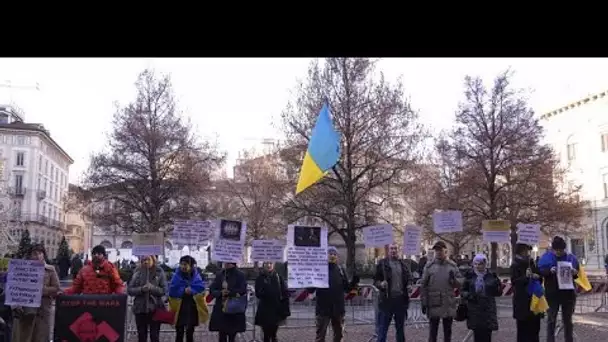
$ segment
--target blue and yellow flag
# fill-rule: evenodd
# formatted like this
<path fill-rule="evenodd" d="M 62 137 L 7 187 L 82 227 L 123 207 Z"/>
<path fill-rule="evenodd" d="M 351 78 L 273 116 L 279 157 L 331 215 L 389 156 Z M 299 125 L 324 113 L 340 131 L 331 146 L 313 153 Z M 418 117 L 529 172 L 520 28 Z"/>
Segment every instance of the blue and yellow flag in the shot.
<path fill-rule="evenodd" d="M 530 305 L 530 311 L 537 315 L 543 313 L 544 313 L 548 310 L 549 306 L 544 293 L 544 289 L 539 280 L 530 279 L 528 286 L 528 291 L 532 297 Z"/>
<path fill-rule="evenodd" d="M 312 131 L 307 151 L 304 158 L 300 173 L 296 191 L 296 195 L 323 178 L 327 171 L 331 169 L 338 161 L 340 157 L 340 137 L 337 131 L 334 129 L 330 111 L 326 102 L 320 112 L 315 125 Z"/>
<path fill-rule="evenodd" d="M 592 287 L 589 281 L 584 268 L 582 265 L 579 265 L 578 277 L 575 281 L 576 285 L 577 284 L 586 292 L 591 291 Z"/>

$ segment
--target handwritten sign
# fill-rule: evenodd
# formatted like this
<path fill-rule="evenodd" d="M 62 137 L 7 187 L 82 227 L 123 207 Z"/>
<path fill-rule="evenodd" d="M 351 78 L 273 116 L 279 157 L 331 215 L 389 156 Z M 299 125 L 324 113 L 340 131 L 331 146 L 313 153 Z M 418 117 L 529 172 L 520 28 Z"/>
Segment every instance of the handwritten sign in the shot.
<path fill-rule="evenodd" d="M 156 232 L 154 233 L 137 233 L 133 235 L 133 242 L 132 255 L 137 256 L 164 255 L 164 232 Z"/>
<path fill-rule="evenodd" d="M 44 277 L 45 267 L 44 263 L 33 260 L 11 259 L 9 263 L 9 271 L 7 275 L 7 280 L 5 290 L 6 296 L 5 305 L 13 305 L 17 306 L 37 308 L 41 306 L 41 301 Z"/>
<path fill-rule="evenodd" d="M 531 245 L 535 245 L 539 244 L 540 238 L 540 224 L 531 224 L 517 223 L 517 232 L 518 238 L 517 243 L 519 243 Z"/>
<path fill-rule="evenodd" d="M 174 225 L 172 233 L 172 238 L 174 243 L 181 246 L 190 246 L 203 247 L 208 245 L 211 238 L 213 226 L 214 225 L 212 221 L 203 220 L 174 220 Z"/>
<path fill-rule="evenodd" d="M 211 251 L 211 256 L 212 260 L 216 261 L 234 263 L 239 263 L 243 261 L 243 255 L 246 232 L 246 222 L 227 220 L 218 220 L 215 225 L 215 233 L 213 239 L 213 245 Z"/>
<path fill-rule="evenodd" d="M 257 261 L 264 262 L 284 262 L 284 251 L 285 249 L 284 242 L 279 240 L 253 240 L 251 246 L 251 260 L 255 262 Z"/>
<path fill-rule="evenodd" d="M 483 242 L 496 242 L 500 243 L 505 242 L 510 242 L 511 236 L 510 221 L 506 220 L 482 220 L 482 226 Z"/>
<path fill-rule="evenodd" d="M 364 241 L 366 248 L 382 247 L 386 245 L 392 244 L 394 240 L 393 231 L 393 226 L 388 224 L 379 225 L 371 226 L 363 228 L 363 233 Z"/>
<path fill-rule="evenodd" d="M 292 226 L 288 226 L 287 237 L 288 244 L 287 251 L 288 279 L 288 288 L 304 288 L 308 287 L 323 288 L 328 288 L 328 255 L 327 250 L 328 246 L 327 227 Z"/>
<path fill-rule="evenodd" d="M 462 219 L 462 211 L 457 211 L 452 210 L 448 211 L 444 211 L 438 212 L 433 213 L 433 229 L 436 234 L 441 234 L 459 232 L 463 232 Z"/>
<path fill-rule="evenodd" d="M 422 232 L 422 228 L 418 226 L 414 225 L 406 225 L 405 227 L 403 239 L 403 253 L 406 255 L 418 255 L 420 251 L 420 247 Z"/>

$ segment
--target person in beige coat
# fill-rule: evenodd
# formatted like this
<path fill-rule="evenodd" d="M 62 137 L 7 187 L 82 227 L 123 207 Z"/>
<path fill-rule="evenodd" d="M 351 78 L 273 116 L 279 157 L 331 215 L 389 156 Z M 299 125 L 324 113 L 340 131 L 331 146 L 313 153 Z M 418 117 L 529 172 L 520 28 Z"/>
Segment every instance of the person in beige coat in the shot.
<path fill-rule="evenodd" d="M 455 317 L 458 306 L 458 300 L 453 291 L 461 286 L 463 279 L 455 262 L 447 258 L 447 247 L 444 242 L 438 241 L 433 247 L 435 254 L 434 259 L 426 264 L 422 278 L 422 289 L 421 293 L 422 311 L 429 317 L 430 323 L 429 342 L 436 342 L 438 333 L 439 324 L 441 320 L 443 324 L 444 342 L 451 342 L 453 317 Z"/>
<path fill-rule="evenodd" d="M 45 270 L 41 303 L 41 307 L 37 308 L 21 307 L 13 307 L 13 315 L 14 315 L 12 339 L 13 342 L 48 342 L 50 338 L 51 309 L 54 297 L 59 293 L 60 289 L 59 279 L 54 266 L 45 263 Z M 46 258 L 46 253 L 43 245 L 37 244 L 32 246 L 29 253 L 30 259 L 45 262 Z"/>

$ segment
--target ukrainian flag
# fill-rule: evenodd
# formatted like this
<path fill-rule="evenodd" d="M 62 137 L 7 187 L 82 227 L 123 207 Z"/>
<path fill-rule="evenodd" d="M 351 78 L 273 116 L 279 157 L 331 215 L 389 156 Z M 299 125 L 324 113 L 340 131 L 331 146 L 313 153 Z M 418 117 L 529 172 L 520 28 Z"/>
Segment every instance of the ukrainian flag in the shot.
<path fill-rule="evenodd" d="M 544 294 L 544 289 L 539 280 L 530 279 L 528 287 L 528 292 L 532 297 L 530 305 L 530 311 L 537 315 L 543 313 L 544 313 L 548 310 L 549 306 Z"/>
<path fill-rule="evenodd" d="M 315 125 L 312 131 L 307 151 L 304 158 L 300 173 L 296 191 L 296 195 L 312 185 L 322 179 L 327 172 L 337 163 L 340 157 L 340 136 L 334 129 L 330 111 L 326 102 L 320 112 Z"/>
<path fill-rule="evenodd" d="M 579 270 L 577 279 L 575 279 L 575 283 L 577 284 L 586 292 L 591 291 L 592 287 L 589 281 L 583 266 L 579 266 Z"/>

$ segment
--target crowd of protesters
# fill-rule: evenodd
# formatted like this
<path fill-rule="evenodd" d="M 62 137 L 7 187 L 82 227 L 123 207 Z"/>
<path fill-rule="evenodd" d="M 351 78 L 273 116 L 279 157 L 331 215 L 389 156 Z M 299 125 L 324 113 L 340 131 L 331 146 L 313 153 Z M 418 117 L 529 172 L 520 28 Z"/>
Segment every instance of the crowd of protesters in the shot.
<path fill-rule="evenodd" d="M 64 290 L 60 290 L 58 273 L 53 265 L 45 264 L 41 307 L 35 308 L 0 306 L 0 320 L 4 341 L 25 342 L 45 342 L 50 340 L 51 305 L 55 297 L 61 294 L 127 294 L 134 298 L 132 307 L 139 341 L 159 342 L 161 324 L 171 324 L 175 330 L 176 341 L 194 342 L 194 331 L 197 326 L 207 323 L 209 331 L 218 332 L 219 342 L 234 342 L 238 334 L 246 331 L 247 285 L 245 274 L 233 263 L 225 263 L 208 287 L 195 259 L 184 255 L 169 282 L 154 255 L 141 257 L 130 280 L 126 285 L 120 277 L 117 266 L 109 261 L 104 246 L 97 246 L 92 250 L 90 262 L 79 263 L 73 259 L 71 266 L 72 286 Z M 405 323 L 408 317 L 410 287 L 416 278 L 420 278 L 422 311 L 429 319 L 429 342 L 437 341 L 441 325 L 444 342 L 451 342 L 453 321 L 465 321 L 476 342 L 491 341 L 493 333 L 499 329 L 495 297 L 502 295 L 501 282 L 497 275 L 488 268 L 488 258 L 482 254 L 456 260 L 450 257 L 445 243 L 439 241 L 433 246 L 434 256 L 428 259 L 424 253 L 417 264 L 401 257 L 400 248 L 396 245 L 389 245 L 387 257 L 377 263 L 373 281 L 379 292 L 377 307 L 376 332 L 378 342 L 385 342 L 390 325 L 394 320 L 397 342 L 405 342 Z M 513 317 L 516 321 L 518 342 L 539 342 L 541 319 L 547 317 L 547 342 L 554 342 L 558 313 L 561 307 L 565 341 L 573 341 L 572 317 L 576 298 L 576 291 L 560 289 L 557 282 L 557 266 L 560 261 L 571 262 L 573 281 L 578 276 L 579 265 L 575 256 L 566 252 L 566 242 L 560 237 L 555 237 L 549 250 L 537 262 L 530 257 L 531 245 L 517 244 L 511 270 L 511 281 L 514 287 L 513 304 Z M 333 342 L 344 342 L 345 294 L 357 290 L 360 279 L 354 274 L 350 280 L 334 246 L 328 248 L 328 288 L 308 288 L 307 292 L 316 294 L 316 342 L 324 342 L 330 325 L 333 333 Z M 258 303 L 254 324 L 261 327 L 264 342 L 276 342 L 279 328 L 291 314 L 286 279 L 275 270 L 273 263 L 263 263 L 261 271 L 255 282 L 255 293 Z M 541 281 L 544 285 L 544 292 L 548 305 L 546 312 L 534 312 L 531 308 L 534 294 L 530 290 L 531 283 Z M 43 245 L 33 245 L 27 254 L 26 258 L 46 262 L 46 253 Z M 210 313 L 205 300 L 207 293 L 217 299 Z M 460 298 L 455 293 L 455 289 L 459 290 Z M 3 290 L 0 299 L 4 300 Z"/>

